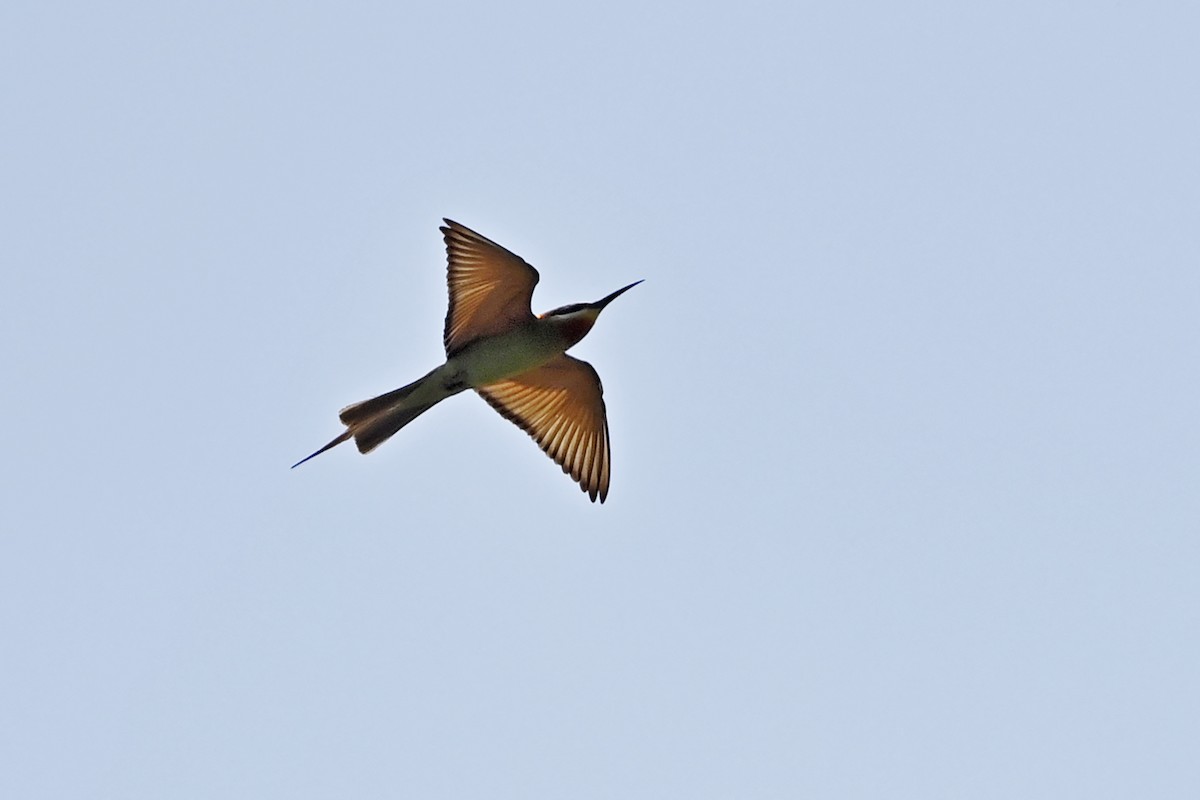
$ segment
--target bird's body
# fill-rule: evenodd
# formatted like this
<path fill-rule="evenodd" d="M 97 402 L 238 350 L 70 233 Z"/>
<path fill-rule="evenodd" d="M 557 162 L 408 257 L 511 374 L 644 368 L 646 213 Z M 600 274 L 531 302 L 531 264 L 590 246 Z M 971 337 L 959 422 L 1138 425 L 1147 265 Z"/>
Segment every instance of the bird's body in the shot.
<path fill-rule="evenodd" d="M 474 341 L 449 358 L 443 367 L 453 376 L 458 376 L 471 389 L 513 376 L 542 365 L 555 356 L 564 353 L 569 346 L 557 319 L 550 323 L 536 319 L 509 331 Z"/>
<path fill-rule="evenodd" d="M 466 389 L 474 389 L 499 412 L 527 432 L 591 497 L 604 502 L 609 488 L 609 439 L 601 382 L 592 366 L 565 353 L 588 333 L 605 306 L 640 280 L 596 302 L 569 305 L 535 317 L 530 310 L 531 295 L 539 277 L 535 269 L 511 252 L 460 224 L 445 219 L 444 235 L 448 254 L 449 307 L 444 333 L 447 361 L 412 384 L 343 409 L 339 417 L 348 430 L 295 466 L 353 437 L 360 452 L 369 452 L 433 405 Z"/>

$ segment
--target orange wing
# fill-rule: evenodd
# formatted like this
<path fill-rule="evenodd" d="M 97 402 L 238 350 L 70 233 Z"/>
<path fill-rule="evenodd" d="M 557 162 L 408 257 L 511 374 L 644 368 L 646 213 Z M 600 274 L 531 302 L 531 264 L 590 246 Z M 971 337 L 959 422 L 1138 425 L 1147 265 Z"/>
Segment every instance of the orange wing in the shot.
<path fill-rule="evenodd" d="M 609 488 L 610 468 L 610 448 L 602 386 L 598 375 L 590 364 L 563 354 L 541 366 L 509 379 L 477 388 L 477 392 L 502 415 L 526 431 L 555 462 L 581 486 L 594 503 L 598 496 L 603 504 Z"/>
<path fill-rule="evenodd" d="M 532 320 L 531 303 L 533 290 L 539 279 L 539 273 L 523 259 L 490 240 L 452 220 L 445 219 L 446 226 L 441 227 L 447 249 L 449 304 L 445 325 L 444 340 L 447 356 L 452 356 L 473 340 L 505 331 L 515 326 Z"/>

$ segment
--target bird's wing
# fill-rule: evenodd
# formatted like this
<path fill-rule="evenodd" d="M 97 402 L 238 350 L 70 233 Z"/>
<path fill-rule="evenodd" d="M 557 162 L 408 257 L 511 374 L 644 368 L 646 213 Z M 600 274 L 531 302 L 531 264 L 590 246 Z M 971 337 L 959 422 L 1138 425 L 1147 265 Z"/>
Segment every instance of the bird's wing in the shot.
<path fill-rule="evenodd" d="M 444 343 L 448 357 L 452 356 L 473 340 L 502 332 L 533 319 L 531 304 L 533 290 L 539 279 L 539 273 L 520 257 L 459 223 L 446 219 L 442 230 L 447 250 L 449 303 L 444 332 Z"/>
<path fill-rule="evenodd" d="M 475 390 L 502 415 L 526 431 L 553 460 L 582 487 L 593 502 L 598 498 L 603 504 L 609 488 L 610 468 L 610 448 L 602 386 L 598 375 L 590 364 L 563 354 L 538 367 L 506 380 L 479 387 Z"/>

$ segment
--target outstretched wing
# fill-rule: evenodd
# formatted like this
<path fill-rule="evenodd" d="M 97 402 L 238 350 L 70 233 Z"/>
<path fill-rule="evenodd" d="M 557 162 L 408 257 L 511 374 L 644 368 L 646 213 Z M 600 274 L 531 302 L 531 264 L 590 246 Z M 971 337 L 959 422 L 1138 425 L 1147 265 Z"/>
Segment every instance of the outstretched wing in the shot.
<path fill-rule="evenodd" d="M 457 353 L 467 344 L 477 339 L 502 332 L 532 320 L 531 302 L 533 290 L 539 279 L 539 272 L 521 258 L 483 236 L 449 219 L 445 219 L 445 226 L 441 227 L 447 249 L 449 306 L 445 324 L 444 342 L 448 358 Z"/>
<path fill-rule="evenodd" d="M 526 431 L 553 460 L 580 485 L 594 503 L 597 498 L 603 503 L 608 492 L 610 473 L 610 446 L 602 386 L 598 375 L 590 364 L 563 354 L 541 366 L 509 379 L 480 387 L 475 390 L 502 415 Z"/>

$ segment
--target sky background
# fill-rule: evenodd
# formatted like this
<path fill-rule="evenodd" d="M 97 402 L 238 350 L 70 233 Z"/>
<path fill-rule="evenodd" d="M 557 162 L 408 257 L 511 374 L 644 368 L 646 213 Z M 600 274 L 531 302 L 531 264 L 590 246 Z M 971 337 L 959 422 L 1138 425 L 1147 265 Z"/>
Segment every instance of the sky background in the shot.
<path fill-rule="evenodd" d="M 1200 329 L 1200 13 L 1194 3 L 457 3 L 14 3 L 0 10 L 0 363 L 6 448 L 0 472 L 0 796 L 15 798 L 1088 798 L 1200 796 Z M 446 401 L 367 458 L 343 446 L 293 471 L 287 467 L 339 433 L 338 409 L 413 380 L 439 364 L 446 304 L 440 218 L 448 215 L 513 249 L 542 271 L 534 310 L 595 299 L 640 278 L 574 351 L 604 378 L 614 456 L 609 502 L 594 506 L 524 434 L 469 393 Z"/>

